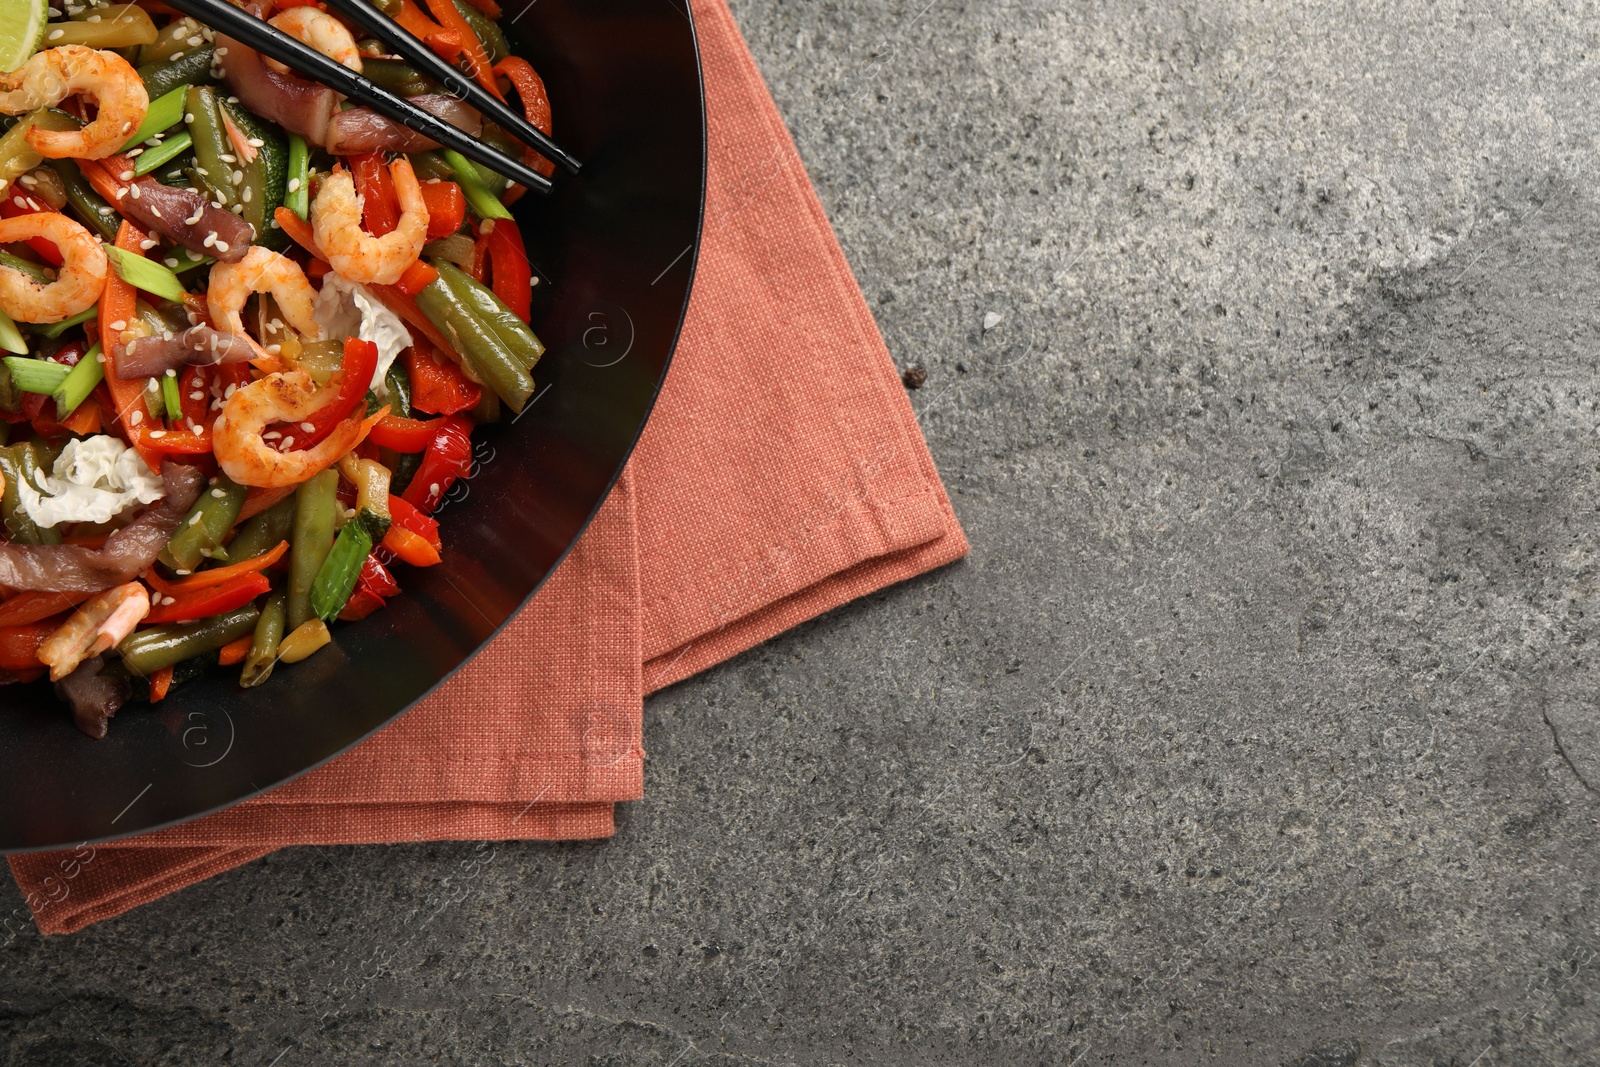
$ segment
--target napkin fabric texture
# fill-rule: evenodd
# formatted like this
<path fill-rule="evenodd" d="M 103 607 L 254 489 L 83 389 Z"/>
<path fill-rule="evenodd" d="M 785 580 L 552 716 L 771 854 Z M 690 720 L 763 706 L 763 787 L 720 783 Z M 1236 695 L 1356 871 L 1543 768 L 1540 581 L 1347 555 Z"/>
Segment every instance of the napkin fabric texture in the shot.
<path fill-rule="evenodd" d="M 784 126 L 724 0 L 695 0 L 709 119 L 708 187 L 702 248 L 689 313 L 663 393 L 628 469 L 578 545 L 527 608 L 482 653 L 421 705 L 353 750 L 268 794 L 186 824 L 82 851 L 13 855 L 10 865 L 42 932 L 68 933 L 287 845 L 458 839 L 593 839 L 612 835 L 614 803 L 642 797 L 641 703 L 645 694 L 694 674 L 840 604 L 959 558 L 968 550 L 891 361 Z"/>

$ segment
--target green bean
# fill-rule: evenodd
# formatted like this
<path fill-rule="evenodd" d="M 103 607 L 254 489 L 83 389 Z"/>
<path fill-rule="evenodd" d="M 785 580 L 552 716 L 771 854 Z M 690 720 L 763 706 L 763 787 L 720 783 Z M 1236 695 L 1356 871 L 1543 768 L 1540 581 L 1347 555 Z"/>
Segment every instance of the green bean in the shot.
<path fill-rule="evenodd" d="M 545 351 L 544 346 L 531 329 L 492 291 L 452 264 L 442 261 L 434 264 L 447 280 L 453 292 L 465 302 L 479 319 L 496 333 L 505 345 L 527 370 L 531 370 Z"/>
<path fill-rule="evenodd" d="M 391 18 L 395 18 L 399 16 L 403 8 L 403 4 L 402 0 L 374 0 L 374 6 L 378 8 L 382 13 Z"/>
<path fill-rule="evenodd" d="M 459 0 L 453 0 L 454 5 L 482 43 L 491 63 L 496 63 L 510 54 L 509 45 L 505 36 L 496 23 L 475 8 Z"/>
<path fill-rule="evenodd" d="M 437 91 L 438 87 L 434 82 L 402 60 L 371 58 L 362 60 L 362 72 L 367 78 L 394 93 L 404 96 L 415 96 Z"/>
<path fill-rule="evenodd" d="M 295 496 L 290 496 L 241 524 L 235 536 L 226 546 L 228 560 L 235 562 L 251 559 L 273 549 L 279 544 L 290 539 L 295 515 Z"/>
<path fill-rule="evenodd" d="M 333 545 L 337 497 L 338 471 L 328 468 L 301 484 L 296 492 L 296 511 L 291 541 L 287 609 L 287 628 L 292 631 L 314 616 L 311 600 L 312 586 Z"/>
<path fill-rule="evenodd" d="M 215 651 L 230 642 L 253 632 L 261 612 L 253 603 L 226 613 L 189 623 L 158 626 L 136 631 L 123 640 L 116 648 L 128 668 L 135 673 L 145 675 L 188 659 Z"/>
<path fill-rule="evenodd" d="M 212 201 L 220 200 L 223 207 L 231 209 L 238 201 L 239 191 L 231 179 L 235 171 L 242 173 L 242 166 L 222 160 L 223 155 L 232 155 L 232 147 L 228 142 L 215 90 L 209 87 L 191 87 L 186 94 L 184 119 L 192 139 L 196 163 L 194 175 L 212 195 Z"/>
<path fill-rule="evenodd" d="M 21 272 L 35 282 L 43 284 L 53 280 L 47 275 L 45 265 L 24 259 L 9 252 L 0 251 L 0 266 Z"/>
<path fill-rule="evenodd" d="M 205 43 L 201 47 L 185 52 L 181 60 L 145 63 L 138 67 L 138 73 L 145 86 L 147 94 L 151 99 L 156 99 L 168 92 L 183 86 L 210 84 L 213 80 L 210 73 L 214 60 L 214 46 Z"/>
<path fill-rule="evenodd" d="M 6 530 L 12 543 L 35 545 L 62 543 L 62 535 L 59 529 L 39 527 L 21 506 L 18 479 L 27 478 L 33 486 L 38 486 L 37 473 L 41 467 L 47 468 L 52 464 L 37 442 L 23 442 L 0 448 L 0 471 L 5 477 L 5 487 L 0 499 L 0 513 L 3 517 Z"/>
<path fill-rule="evenodd" d="M 94 191 L 71 159 L 54 159 L 49 163 L 61 179 L 67 195 L 68 203 L 84 222 L 97 232 L 107 241 L 114 241 L 120 224 L 120 217 L 113 208 Z"/>
<path fill-rule="evenodd" d="M 159 32 L 155 41 L 141 48 L 137 62 L 140 66 L 170 62 L 175 54 L 180 58 L 195 48 L 204 47 L 206 43 L 202 34 L 202 27 L 193 19 L 186 16 L 175 20 Z M 190 37 L 200 37 L 199 43 L 192 45 L 188 43 Z"/>
<path fill-rule="evenodd" d="M 533 391 L 533 382 L 523 364 L 501 340 L 499 336 L 476 316 L 473 311 L 445 280 L 442 270 L 440 276 L 421 290 L 415 298 L 419 309 L 452 343 L 454 350 L 462 355 L 478 378 L 488 385 L 515 411 L 520 411 Z"/>
<path fill-rule="evenodd" d="M 197 569 L 204 560 L 215 554 L 233 525 L 248 493 L 248 488 L 235 483 L 224 474 L 217 477 L 200 496 L 158 557 L 161 561 L 179 574 L 189 573 Z"/>
<path fill-rule="evenodd" d="M 456 179 L 456 171 L 437 149 L 408 154 L 417 177 L 421 180 L 432 178 L 452 181 Z"/>
<path fill-rule="evenodd" d="M 278 649 L 285 632 L 287 614 L 285 590 L 278 589 L 270 595 L 261 611 L 255 627 L 252 643 L 241 672 L 240 685 L 246 688 L 254 687 L 266 681 L 271 674 L 277 660 Z"/>

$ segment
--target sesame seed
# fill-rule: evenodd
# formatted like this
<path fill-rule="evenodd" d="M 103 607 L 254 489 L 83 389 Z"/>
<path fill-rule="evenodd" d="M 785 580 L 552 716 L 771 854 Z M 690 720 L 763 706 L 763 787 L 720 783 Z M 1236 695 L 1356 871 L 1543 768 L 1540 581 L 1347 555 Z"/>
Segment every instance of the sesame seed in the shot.
<path fill-rule="evenodd" d="M 120 331 L 126 329 L 126 324 L 125 320 L 118 319 L 108 324 L 113 331 Z"/>
<path fill-rule="evenodd" d="M 297 192 L 300 187 L 300 179 L 298 177 L 290 179 L 287 185 L 287 190 L 292 193 Z"/>
<path fill-rule="evenodd" d="M 201 221 L 205 212 L 203 207 L 196 211 L 194 215 L 184 220 L 187 225 L 194 225 Z"/>
<path fill-rule="evenodd" d="M 135 410 L 130 413 L 130 423 L 136 426 L 143 420 L 143 412 Z"/>
<path fill-rule="evenodd" d="M 167 368 L 164 373 L 168 377 L 176 377 L 176 372 L 175 368 Z"/>
<path fill-rule="evenodd" d="M 197 166 L 194 168 L 196 173 L 202 176 L 209 176 L 209 173 L 207 169 L 201 166 Z M 192 122 L 192 115 L 191 117 L 190 116 Z"/>
<path fill-rule="evenodd" d="M 101 15 L 96 14 L 88 17 L 87 21 L 90 23 L 99 23 L 102 19 Z"/>
<path fill-rule="evenodd" d="M 277 440 L 282 436 L 280 432 L 276 431 L 268 431 L 262 434 L 263 440 Z"/>
<path fill-rule="evenodd" d="M 155 239 L 147 238 L 140 242 L 141 249 L 148 250 L 157 246 L 158 242 Z"/>
<path fill-rule="evenodd" d="M 253 191 L 250 187 L 246 187 L 243 191 L 241 198 L 244 203 L 251 203 Z"/>
<path fill-rule="evenodd" d="M 295 439 L 293 436 L 288 436 L 283 439 L 282 448 L 285 449 L 292 447 Z"/>
<path fill-rule="evenodd" d="M 185 44 L 191 47 L 199 47 L 203 42 L 203 37 L 196 35 L 186 39 Z"/>
<path fill-rule="evenodd" d="M 179 265 L 179 261 L 176 258 L 168 257 L 164 259 L 165 266 L 176 269 Z"/>
<path fill-rule="evenodd" d="M 195 117 L 193 113 L 186 113 L 184 116 L 184 120 L 186 124 L 191 124 L 195 122 Z M 201 173 L 205 173 L 202 170 Z"/>
<path fill-rule="evenodd" d="M 159 439 L 164 437 L 167 432 L 163 430 L 158 429 L 150 431 L 149 436 L 154 439 Z"/>
<path fill-rule="evenodd" d="M 64 30 L 60 29 L 56 29 L 51 31 L 48 35 L 48 40 L 54 41 L 60 39 L 65 36 Z"/>
<path fill-rule="evenodd" d="M 223 153 L 219 155 L 219 159 L 228 163 L 233 163 L 237 162 L 236 157 L 230 153 Z"/>
<path fill-rule="evenodd" d="M 432 482 L 429 487 L 429 492 L 430 496 L 437 496 L 440 492 L 440 485 L 436 482 Z"/>
<path fill-rule="evenodd" d="M 133 170 L 128 170 L 121 172 L 120 177 L 122 181 L 132 181 L 135 176 Z"/>
<path fill-rule="evenodd" d="M 150 208 L 152 215 L 158 219 L 163 217 L 159 208 L 153 205 Z M 137 187 L 134 187 L 134 195 L 136 199 L 138 196 L 138 191 Z"/>
<path fill-rule="evenodd" d="M 31 189 L 37 185 L 37 179 L 31 174 L 23 174 L 19 180 L 21 184 Z"/>
<path fill-rule="evenodd" d="M 197 512 L 188 519 L 188 525 L 193 525 L 198 524 L 202 517 L 201 513 Z"/>
<path fill-rule="evenodd" d="M 229 251 L 230 247 L 229 243 L 219 238 L 215 243 L 214 247 L 218 252 L 225 253 Z"/>
<path fill-rule="evenodd" d="M 306 422 L 301 424 L 300 428 L 307 433 L 315 432 L 315 424 L 308 422 Z"/>
<path fill-rule="evenodd" d="M 134 185 L 129 188 L 129 193 L 133 199 L 139 199 L 141 196 L 140 186 Z"/>
<path fill-rule="evenodd" d="M 182 59 L 185 53 L 181 50 L 172 54 L 169 58 L 169 62 L 175 63 Z"/>
<path fill-rule="evenodd" d="M 203 247 L 211 248 L 215 245 L 217 238 L 217 233 L 214 231 L 209 231 L 203 241 Z"/>

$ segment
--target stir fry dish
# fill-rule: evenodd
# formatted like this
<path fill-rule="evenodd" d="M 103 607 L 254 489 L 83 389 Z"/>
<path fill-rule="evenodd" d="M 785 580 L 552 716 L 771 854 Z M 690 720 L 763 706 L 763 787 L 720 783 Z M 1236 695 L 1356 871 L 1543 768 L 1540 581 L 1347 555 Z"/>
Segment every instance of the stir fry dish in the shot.
<path fill-rule="evenodd" d="M 444 549 L 435 510 L 472 465 L 474 427 L 524 409 L 543 347 L 528 325 L 534 277 L 509 208 L 522 187 L 153 0 L 115 7 L 0 0 L 0 235 L 0 480 L 0 683 L 50 679 L 82 731 L 98 739 L 128 700 L 161 701 L 172 687 L 216 664 L 237 667 L 246 688 L 327 645 L 332 621 L 363 619 L 400 592 L 396 565 L 433 566 Z M 551 108 L 537 72 L 509 52 L 493 0 L 378 0 L 384 12 L 548 134 Z M 547 175 L 555 168 L 346 22 L 306 0 L 279 0 L 275 9 L 245 5 L 254 16 Z"/>

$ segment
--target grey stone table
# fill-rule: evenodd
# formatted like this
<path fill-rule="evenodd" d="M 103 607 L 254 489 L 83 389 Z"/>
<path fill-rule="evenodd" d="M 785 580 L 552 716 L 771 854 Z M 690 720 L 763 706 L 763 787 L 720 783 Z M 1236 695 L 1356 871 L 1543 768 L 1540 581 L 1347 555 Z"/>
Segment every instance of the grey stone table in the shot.
<path fill-rule="evenodd" d="M 286 851 L 67 940 L 20 936 L 0 949 L 0 1062 L 112 1064 L 1116 1064 L 1493 1065 L 1600 1063 L 1600 671 L 1589 642 L 1600 616 L 1600 116 L 1600 22 L 1549 6 L 1406 0 L 1061 4 L 1000 0 L 736 0 L 738 15 L 897 359 L 928 372 L 913 399 L 975 549 L 969 561 L 838 611 L 649 702 L 647 791 L 608 845 L 431 845 Z"/>

